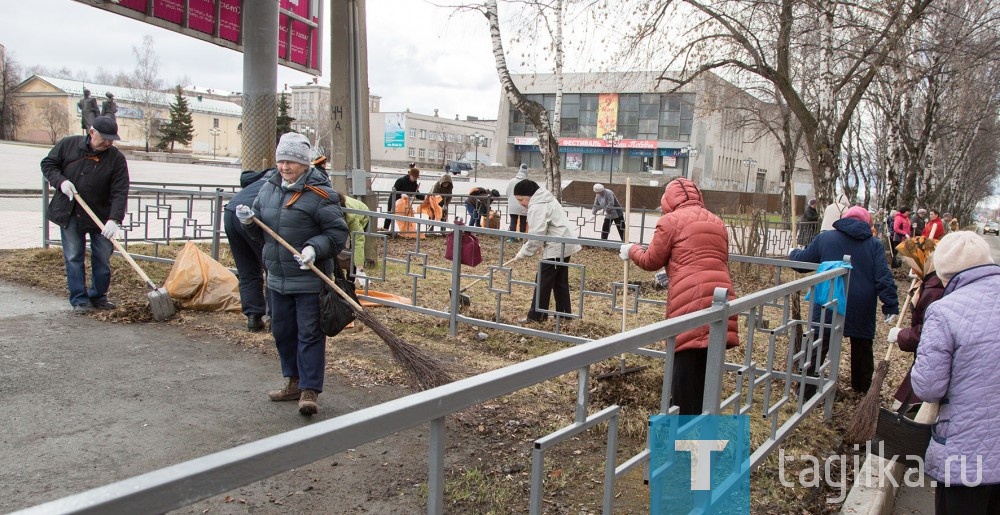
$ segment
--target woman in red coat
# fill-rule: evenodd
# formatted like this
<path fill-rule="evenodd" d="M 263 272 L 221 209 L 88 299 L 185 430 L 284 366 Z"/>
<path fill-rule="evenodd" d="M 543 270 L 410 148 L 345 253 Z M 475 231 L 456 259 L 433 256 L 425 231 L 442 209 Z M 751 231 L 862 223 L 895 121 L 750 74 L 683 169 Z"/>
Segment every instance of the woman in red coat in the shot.
<path fill-rule="evenodd" d="M 940 240 L 944 236 L 946 232 L 944 224 L 937 211 L 932 208 L 929 212 L 929 222 L 925 225 L 922 236 L 926 237 L 930 237 L 936 241 Z M 931 232 L 933 229 L 933 236 L 931 236 Z"/>
<path fill-rule="evenodd" d="M 668 183 L 661 201 L 663 215 L 657 222 L 653 237 L 647 249 L 626 242 L 621 248 L 622 260 L 631 260 L 643 270 L 653 271 L 665 268 L 671 281 L 668 289 L 667 319 L 711 307 L 715 289 L 721 287 L 729 290 L 729 299 L 735 298 L 728 266 L 728 233 L 721 219 L 705 208 L 702 195 L 696 184 L 685 178 L 676 178 Z M 673 404 L 679 406 L 681 415 L 702 413 L 709 330 L 707 325 L 677 335 L 672 381 Z M 726 341 L 727 348 L 738 347 L 737 316 L 729 319 Z"/>

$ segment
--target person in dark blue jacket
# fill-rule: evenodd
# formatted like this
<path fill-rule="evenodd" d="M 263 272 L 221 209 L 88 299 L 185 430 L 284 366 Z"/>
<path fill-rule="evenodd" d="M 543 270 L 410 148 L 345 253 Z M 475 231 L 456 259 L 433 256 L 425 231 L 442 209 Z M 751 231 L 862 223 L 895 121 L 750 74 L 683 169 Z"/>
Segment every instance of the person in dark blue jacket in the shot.
<path fill-rule="evenodd" d="M 276 173 L 276 167 L 262 171 L 244 171 L 240 178 L 241 189 L 225 207 L 224 227 L 238 275 L 241 305 L 241 311 L 247 318 L 248 331 L 255 332 L 261 331 L 265 326 L 264 318 L 268 313 L 264 287 L 264 267 L 262 259 L 263 242 L 250 237 L 235 213 L 237 205 L 252 205 L 261 188 L 271 174 Z"/>
<path fill-rule="evenodd" d="M 790 260 L 818 263 L 830 261 L 841 261 L 845 255 L 849 255 L 852 268 L 850 275 L 844 326 L 844 336 L 850 338 L 851 352 L 851 386 L 856 392 L 865 393 L 870 388 L 874 369 L 873 339 L 875 335 L 877 299 L 881 299 L 886 323 L 891 323 L 899 312 L 897 286 L 886 261 L 884 247 L 880 241 L 872 236 L 870 212 L 861 207 L 855 206 L 846 211 L 840 220 L 833 223 L 834 230 L 822 232 L 804 249 L 795 249 L 790 254 Z M 825 361 L 829 347 L 829 331 L 823 331 L 820 362 Z M 819 321 L 822 307 L 815 302 L 812 307 L 812 320 Z M 820 363 L 813 359 L 807 373 L 814 376 Z M 807 398 L 815 394 L 815 386 L 807 385 L 805 394 Z"/>

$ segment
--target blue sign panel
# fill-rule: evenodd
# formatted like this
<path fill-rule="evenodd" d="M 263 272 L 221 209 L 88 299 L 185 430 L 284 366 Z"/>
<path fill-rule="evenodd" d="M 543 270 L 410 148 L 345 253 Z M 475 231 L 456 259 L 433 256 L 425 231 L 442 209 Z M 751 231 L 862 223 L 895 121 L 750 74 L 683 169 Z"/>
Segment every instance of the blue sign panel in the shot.
<path fill-rule="evenodd" d="M 656 415 L 650 418 L 650 513 L 654 515 L 699 513 L 708 514 L 750 514 L 750 424 L 748 415 L 704 415 L 690 416 Z"/>

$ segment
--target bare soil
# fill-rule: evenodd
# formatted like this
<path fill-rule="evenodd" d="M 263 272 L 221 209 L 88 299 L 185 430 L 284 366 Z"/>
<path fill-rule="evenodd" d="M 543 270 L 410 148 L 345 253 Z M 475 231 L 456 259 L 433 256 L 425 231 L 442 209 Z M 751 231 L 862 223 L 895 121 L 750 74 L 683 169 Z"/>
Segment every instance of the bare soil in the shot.
<path fill-rule="evenodd" d="M 449 513 L 520 513 L 528 510 L 531 441 L 572 422 L 576 375 L 562 377 L 470 409 L 448 419 L 446 504 Z M 422 427 L 407 432 L 192 505 L 181 513 L 417 513 L 425 510 L 427 447 Z M 477 340 L 478 327 L 461 327 L 457 338 L 447 337 L 447 322 L 402 310 L 376 309 L 376 315 L 397 334 L 446 363 L 456 378 L 486 371 L 559 349 L 559 342 L 491 331 L 485 340 Z M 369 330 L 362 327 L 330 339 L 328 346 L 328 382 L 341 384 L 342 405 L 362 407 L 406 394 L 405 380 L 385 345 Z M 600 513 L 604 428 L 598 428 L 546 455 L 545 513 Z M 617 402 L 625 410 L 620 430 L 620 462 L 645 447 L 647 417 L 658 410 L 662 367 L 652 366 L 640 372 L 597 382 L 591 394 L 591 413 Z M 810 488 L 782 486 L 775 455 L 752 475 L 752 513 L 836 513 L 840 504 L 826 501 L 839 493 L 825 486 Z M 220 345 L 251 351 L 262 360 L 277 361 L 270 335 L 247 333 L 241 313 L 209 313 L 184 310 L 169 324 L 188 335 Z M 841 383 L 832 421 L 824 421 L 819 413 L 804 421 L 783 444 L 786 454 L 856 454 L 840 438 L 860 398 L 849 393 L 846 376 Z M 60 249 L 0 251 L 0 279 L 64 296 L 66 286 Z M 151 322 L 145 298 L 146 289 L 122 260 L 114 258 L 113 298 L 120 308 L 88 317 L 105 324 L 145 324 Z M 639 471 L 617 482 L 616 513 L 647 513 L 648 490 Z M 572 324 L 568 332 L 595 339 L 618 331 L 612 316 L 598 309 Z M 614 254 L 587 248 L 580 260 L 588 264 L 588 277 L 617 276 L 622 264 Z M 763 287 L 758 274 L 734 268 L 733 273 L 739 296 Z M 166 265 L 146 262 L 142 264 L 155 283 L 162 284 L 169 270 Z M 472 310 L 491 310 L 486 290 L 473 294 Z M 449 288 L 443 284 L 437 295 L 421 300 L 446 305 Z M 660 320 L 664 314 L 651 311 L 637 316 L 636 324 Z M 895 385 L 906 369 L 900 365 L 893 367 L 886 385 Z M 880 323 L 876 359 L 885 351 L 885 328 Z M 794 479 L 799 471 L 794 464 L 785 466 L 786 481 Z M 594 374 L 615 369 L 617 360 L 597 366 Z M 507 306 L 528 306 L 528 291 Z M 522 308 L 510 308 L 508 321 L 523 317 Z M 652 274 L 635 278 L 651 288 Z M 487 262 L 498 251 L 483 247 Z M 630 364 L 654 364 L 638 358 L 630 358 Z M 442 245 L 430 237 L 422 246 Z M 891 396 L 891 387 L 882 388 L 884 398 Z M 516 274 L 530 275 L 528 264 Z M 220 257 L 222 264 L 232 265 L 228 256 Z M 853 481 L 853 471 L 846 470 L 847 481 Z M 846 358 L 840 370 L 850 370 Z M 161 249 L 165 256 L 178 249 Z M 423 249 L 438 257 L 444 253 Z"/>

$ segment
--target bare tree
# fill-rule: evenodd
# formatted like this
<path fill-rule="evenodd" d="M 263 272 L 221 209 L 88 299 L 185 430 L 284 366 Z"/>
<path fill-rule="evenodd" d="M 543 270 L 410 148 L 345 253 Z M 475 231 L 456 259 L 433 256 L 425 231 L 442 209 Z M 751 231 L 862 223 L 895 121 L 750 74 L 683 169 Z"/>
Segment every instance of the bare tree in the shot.
<path fill-rule="evenodd" d="M 156 135 L 158 121 L 160 117 L 160 107 L 165 96 L 161 91 L 162 87 L 162 81 L 159 76 L 159 59 L 154 49 L 154 42 L 152 37 L 148 35 L 143 38 L 142 47 L 133 46 L 132 49 L 136 59 L 136 66 L 130 78 L 129 85 L 132 101 L 141 111 L 140 133 L 145 141 L 145 151 L 149 151 L 151 138 Z"/>
<path fill-rule="evenodd" d="M 529 99 L 521 93 L 511 76 L 506 60 L 501 34 L 496 0 L 486 0 L 485 5 L 485 15 L 489 26 L 498 75 L 508 99 L 516 109 L 524 115 L 535 128 L 538 138 L 538 144 L 543 164 L 548 180 L 550 190 L 557 200 L 561 200 L 561 175 L 559 169 L 560 158 L 558 148 L 558 141 L 547 111 L 542 104 Z"/>
<path fill-rule="evenodd" d="M 840 175 L 841 147 L 849 124 L 865 92 L 886 59 L 934 0 L 877 0 L 840 1 L 752 0 L 741 2 L 724 1 L 707 3 L 696 0 L 658 0 L 652 3 L 640 2 L 638 22 L 630 28 L 628 51 L 634 51 L 645 44 L 667 36 L 666 20 L 691 20 L 686 37 L 664 69 L 661 79 L 675 84 L 677 88 L 710 71 L 746 71 L 771 82 L 801 126 L 813 175 L 817 196 L 824 205 L 831 201 Z M 812 56 L 812 66 L 820 71 L 820 81 L 800 81 L 797 56 Z M 680 75 L 667 72 L 680 64 Z"/>
<path fill-rule="evenodd" d="M 23 103 L 14 92 L 21 80 L 21 68 L 11 53 L 4 53 L 0 62 L 0 140 L 9 140 L 14 138 L 15 128 L 23 112 Z"/>
<path fill-rule="evenodd" d="M 44 123 L 48 131 L 51 143 L 54 144 L 64 135 L 68 134 L 68 112 L 64 103 L 52 100 L 47 102 L 44 109 L 41 114 L 41 118 Z"/>

